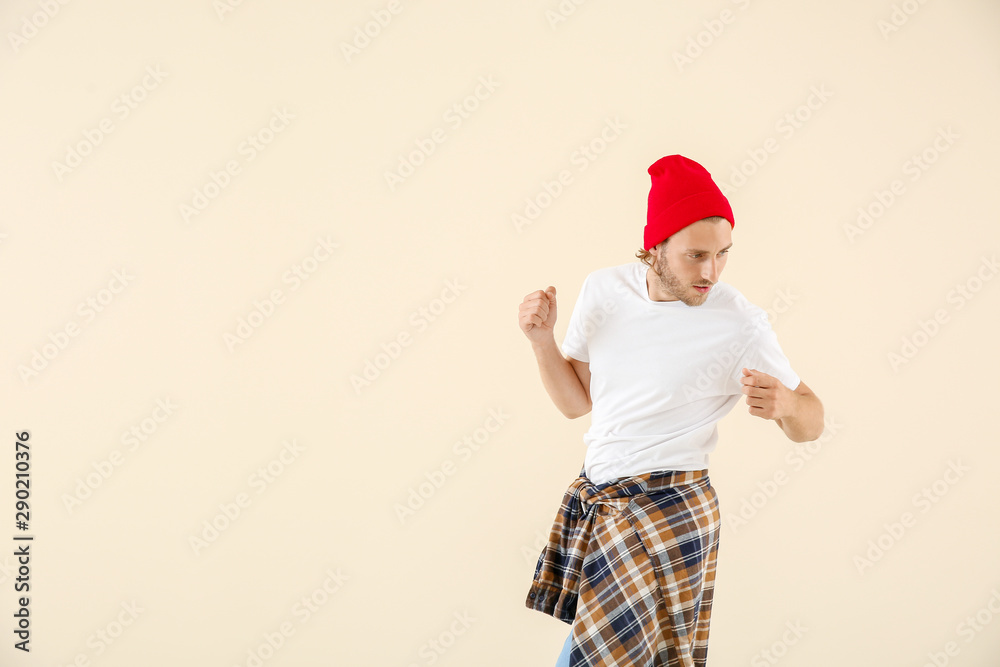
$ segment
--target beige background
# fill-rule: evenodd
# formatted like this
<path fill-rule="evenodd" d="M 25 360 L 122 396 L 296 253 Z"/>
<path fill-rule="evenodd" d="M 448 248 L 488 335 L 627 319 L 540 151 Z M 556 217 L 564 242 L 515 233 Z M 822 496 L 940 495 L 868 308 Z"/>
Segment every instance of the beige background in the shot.
<path fill-rule="evenodd" d="M 703 163 L 727 189 L 738 221 L 725 279 L 765 309 L 794 368 L 824 402 L 829 425 L 806 462 L 776 426 L 750 416 L 743 400 L 723 422 L 711 472 L 725 518 L 710 653 L 714 665 L 790 665 L 924 665 L 994 666 L 1000 656 L 996 398 L 998 301 L 996 188 L 1000 6 L 987 0 L 939 2 L 562 2 L 566 20 L 552 23 L 559 2 L 242 2 L 224 12 L 211 0 L 153 3 L 14 0 L 2 4 L 0 274 L 3 333 L 1 510 L 10 518 L 0 561 L 2 665 L 301 665 L 553 665 L 569 627 L 523 606 L 537 556 L 563 492 L 580 468 L 589 416 L 569 422 L 551 405 L 515 316 L 523 295 L 553 283 L 559 290 L 559 342 L 586 273 L 631 260 L 642 239 L 649 163 L 677 152 Z M 14 651 L 14 433 L 31 433 L 31 654 Z M 520 232 L 511 219 L 565 169 L 569 184 Z M 384 174 L 431 137 L 444 138 L 404 182 L 391 189 Z M 240 169 L 189 222 L 181 213 L 231 160 Z M 896 179 L 898 192 L 879 218 L 850 240 L 860 207 L 876 210 Z M 374 18 L 392 19 L 349 60 L 342 49 Z M 190 542 L 212 521 L 225 528 L 197 550 Z M 240 345 L 226 344 L 247 317 L 258 325 Z M 259 322 L 254 310 L 276 290 L 281 300 Z M 267 143 L 253 158 L 240 144 L 258 133 Z M 369 363 L 381 366 L 358 391 L 352 383 Z M 72 150 L 86 153 L 74 169 L 56 169 Z M 423 505 L 401 519 L 398 511 L 423 490 Z M 929 337 L 920 328 L 940 310 L 943 318 Z M 296 266 L 312 272 L 299 284 L 285 279 Z M 292 117 L 268 135 L 275 110 Z M 595 160 L 580 162 L 580 146 L 591 144 Z M 475 107 L 457 124 L 454 104 Z M 909 340 L 917 352 L 893 366 Z M 914 172 L 913 157 L 935 161 Z"/>

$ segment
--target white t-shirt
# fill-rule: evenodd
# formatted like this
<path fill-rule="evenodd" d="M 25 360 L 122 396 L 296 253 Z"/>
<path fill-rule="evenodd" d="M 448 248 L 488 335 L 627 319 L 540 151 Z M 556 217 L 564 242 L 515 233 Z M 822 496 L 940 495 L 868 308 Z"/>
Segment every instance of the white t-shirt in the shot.
<path fill-rule="evenodd" d="M 689 306 L 682 301 L 652 301 L 646 286 L 647 265 L 639 261 L 600 269 L 586 276 L 570 319 L 561 350 L 568 356 L 590 363 L 592 411 L 590 428 L 583 437 L 587 448 L 585 467 L 587 476 L 597 485 L 621 477 L 660 470 L 705 470 L 718 438 L 717 424 L 742 398 L 742 368 L 755 369 L 774 376 L 790 389 L 797 389 L 800 379 L 789 364 L 768 321 L 766 311 L 748 301 L 735 287 L 718 280 L 701 306 Z"/>

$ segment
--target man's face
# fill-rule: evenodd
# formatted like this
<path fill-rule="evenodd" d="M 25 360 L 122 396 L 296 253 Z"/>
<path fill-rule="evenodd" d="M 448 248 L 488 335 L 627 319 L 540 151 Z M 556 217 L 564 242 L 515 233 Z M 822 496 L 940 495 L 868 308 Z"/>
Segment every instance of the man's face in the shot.
<path fill-rule="evenodd" d="M 680 300 L 689 306 L 696 306 L 704 303 L 725 266 L 729 247 L 733 245 L 731 238 L 732 227 L 728 221 L 723 220 L 716 222 L 702 220 L 685 227 L 671 236 L 664 249 L 663 243 L 649 250 L 654 256 L 651 268 L 656 280 L 647 274 L 647 282 L 651 299 L 658 301 L 671 301 Z M 709 290 L 698 290 L 695 286 L 709 286 Z"/>

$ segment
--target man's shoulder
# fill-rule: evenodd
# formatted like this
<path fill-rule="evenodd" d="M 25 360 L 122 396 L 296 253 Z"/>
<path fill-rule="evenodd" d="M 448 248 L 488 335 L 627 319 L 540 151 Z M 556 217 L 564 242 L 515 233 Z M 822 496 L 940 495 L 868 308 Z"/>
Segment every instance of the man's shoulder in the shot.
<path fill-rule="evenodd" d="M 733 285 L 723 280 L 718 280 L 713 287 L 713 292 L 715 292 L 715 301 L 721 306 L 736 308 L 743 308 L 749 302 L 743 294 Z"/>
<path fill-rule="evenodd" d="M 611 284 L 628 280 L 634 276 L 640 266 L 645 267 L 640 261 L 635 261 L 617 265 L 602 267 L 591 271 L 587 276 L 587 280 L 594 284 Z"/>
<path fill-rule="evenodd" d="M 714 303 L 718 308 L 732 312 L 744 323 L 748 323 L 755 327 L 764 326 L 768 321 L 768 314 L 764 309 L 750 301 L 743 293 L 730 283 L 719 280 L 713 288 L 713 291 L 719 289 Z"/>

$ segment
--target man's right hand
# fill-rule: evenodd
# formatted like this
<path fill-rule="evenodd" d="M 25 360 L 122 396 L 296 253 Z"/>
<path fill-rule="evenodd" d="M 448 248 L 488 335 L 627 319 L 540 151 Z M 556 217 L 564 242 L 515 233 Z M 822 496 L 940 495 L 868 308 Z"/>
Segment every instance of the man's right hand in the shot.
<path fill-rule="evenodd" d="M 521 329 L 532 343 L 542 342 L 547 338 L 553 336 L 553 327 L 556 321 L 557 312 L 556 295 L 556 290 L 555 286 L 550 286 L 545 290 L 538 290 L 527 295 L 519 306 L 519 325 Z"/>

